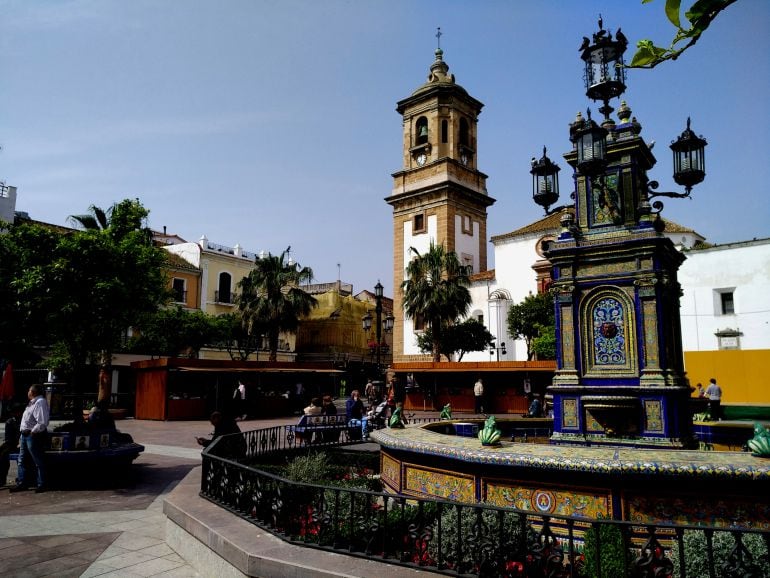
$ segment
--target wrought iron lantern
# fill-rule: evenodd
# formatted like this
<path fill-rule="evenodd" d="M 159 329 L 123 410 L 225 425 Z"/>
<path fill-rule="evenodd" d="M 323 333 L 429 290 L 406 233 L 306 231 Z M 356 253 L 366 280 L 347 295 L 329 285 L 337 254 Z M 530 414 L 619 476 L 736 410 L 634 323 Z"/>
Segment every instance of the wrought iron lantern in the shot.
<path fill-rule="evenodd" d="M 623 58 L 628 42 L 622 32 L 618 28 L 614 40 L 610 31 L 603 29 L 603 22 L 601 16 L 598 23 L 599 31 L 592 36 L 593 42 L 585 36 L 581 48 L 581 58 L 585 64 L 584 78 L 587 97 L 595 101 L 603 101 L 604 105 L 599 110 L 608 118 L 613 109 L 608 103 L 611 98 L 617 97 L 625 92 L 625 66 Z"/>
<path fill-rule="evenodd" d="M 587 118 L 582 121 L 582 126 L 576 126 L 571 138 L 576 143 L 577 153 L 577 168 L 580 173 L 589 177 L 594 177 L 600 175 L 604 170 L 606 166 L 606 140 L 608 132 L 605 128 L 598 125 L 591 119 L 590 110 L 587 110 Z"/>
<path fill-rule="evenodd" d="M 392 332 L 394 325 L 395 318 L 391 313 L 384 318 L 383 323 L 383 328 L 386 333 L 388 333 Z"/>
<path fill-rule="evenodd" d="M 372 317 L 371 313 L 367 312 L 362 318 L 362 327 L 365 332 L 367 332 L 371 329 L 373 317 Z"/>
<path fill-rule="evenodd" d="M 688 116 L 686 128 L 682 133 L 670 146 L 673 153 L 674 181 L 685 188 L 689 192 L 693 186 L 703 181 L 705 177 L 705 162 L 704 153 L 707 142 L 703 137 L 699 137 L 690 129 L 690 120 Z"/>
<path fill-rule="evenodd" d="M 549 212 L 549 207 L 557 202 L 559 198 L 559 190 L 558 173 L 561 169 L 546 156 L 546 149 L 544 146 L 543 151 L 543 156 L 538 160 L 532 159 L 532 167 L 530 172 L 533 178 L 533 198 L 536 203 L 544 208 L 547 215 Z"/>

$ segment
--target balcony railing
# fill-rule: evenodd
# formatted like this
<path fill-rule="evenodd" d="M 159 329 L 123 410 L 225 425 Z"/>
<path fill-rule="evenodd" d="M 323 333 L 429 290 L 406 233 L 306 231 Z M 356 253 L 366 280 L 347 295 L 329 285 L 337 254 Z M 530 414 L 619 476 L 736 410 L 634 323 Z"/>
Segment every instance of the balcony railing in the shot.
<path fill-rule="evenodd" d="M 457 576 L 545 577 L 568 578 L 595 576 L 600 578 L 645 577 L 700 577 L 765 576 L 770 563 L 770 531 L 716 530 L 702 526 L 670 526 L 539 514 L 483 504 L 470 504 L 295 482 L 245 464 L 258 457 L 278 453 L 293 453 L 309 446 L 326 446 L 350 443 L 344 432 L 340 442 L 308 443 L 307 438 L 300 442 L 289 425 L 221 437 L 203 451 L 202 496 L 290 543 Z M 239 447 L 238 436 L 245 440 L 246 456 L 235 460 L 227 448 Z M 728 549 L 714 547 L 718 537 L 730 541 Z M 746 543 L 760 543 L 761 551 L 753 556 Z M 686 550 L 693 539 L 703 544 L 696 549 Z M 697 553 L 686 560 L 685 551 Z"/>
<path fill-rule="evenodd" d="M 225 292 L 215 291 L 215 302 L 219 304 L 234 304 L 235 302 L 236 294 L 231 292 Z"/>

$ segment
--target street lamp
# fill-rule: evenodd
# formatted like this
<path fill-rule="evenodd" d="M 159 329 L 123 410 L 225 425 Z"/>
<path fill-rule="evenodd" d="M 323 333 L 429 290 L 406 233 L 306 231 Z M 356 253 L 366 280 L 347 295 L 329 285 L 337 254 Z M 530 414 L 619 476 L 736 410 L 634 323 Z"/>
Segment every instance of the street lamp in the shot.
<path fill-rule="evenodd" d="M 533 157 L 531 162 L 532 166 L 530 173 L 533 175 L 533 197 L 534 201 L 545 209 L 546 214 L 550 214 L 562 208 L 558 207 L 552 210 L 548 209 L 559 199 L 559 188 L 558 173 L 561 169 L 546 156 L 546 147 L 543 147 L 543 155 L 538 161 Z"/>
<path fill-rule="evenodd" d="M 500 354 L 506 355 L 507 351 L 506 350 L 506 346 L 505 342 L 501 342 L 499 346 L 494 346 L 493 342 L 490 342 L 490 355 L 497 353 L 496 361 L 500 361 Z M 494 341 L 494 337 L 493 340 Z"/>
<path fill-rule="evenodd" d="M 584 36 L 581 57 L 585 64 L 584 78 L 587 98 L 604 103 L 598 110 L 604 114 L 604 119 L 600 125 L 593 121 L 589 109 L 585 118 L 579 113 L 574 123 L 570 124 L 570 139 L 574 146 L 576 175 L 585 177 L 591 187 L 599 191 L 603 197 L 618 197 L 618 191 L 609 186 L 605 177 L 608 166 L 607 151 L 608 143 L 612 144 L 616 137 L 611 134 L 615 126 L 609 115 L 614 109 L 608 104 L 611 99 L 622 95 L 626 88 L 623 55 L 627 46 L 627 40 L 619 28 L 613 38 L 610 31 L 604 29 L 601 16 L 599 22 L 599 31 L 593 35 L 593 41 Z M 691 131 L 689 116 L 686 128 L 670 146 L 673 153 L 674 181 L 685 188 L 685 192 L 655 191 L 659 185 L 657 181 L 645 179 L 642 184 L 638 208 L 642 214 L 654 213 L 659 216 L 663 208 L 662 201 L 655 201 L 650 205 L 649 200 L 656 197 L 689 198 L 693 186 L 703 181 L 705 177 L 705 165 L 704 150 L 708 142 Z M 567 205 L 549 209 L 559 199 L 558 166 L 547 158 L 545 146 L 540 161 L 532 157 L 530 173 L 533 177 L 533 201 L 544 208 L 546 216 L 562 209 Z M 627 123 L 630 111 L 623 101 L 618 115 L 623 123 Z M 664 225 L 659 217 L 654 226 L 661 232 Z M 571 198 L 576 199 L 576 192 L 572 191 Z M 633 118 L 631 124 L 637 123 Z"/>
<path fill-rule="evenodd" d="M 376 354 L 377 370 L 379 373 L 381 350 L 388 345 L 382 344 L 382 330 L 389 334 L 392 330 L 394 325 L 394 318 L 392 314 L 388 314 L 383 321 L 382 314 L 383 310 L 382 306 L 383 292 L 383 285 L 378 281 L 374 288 L 375 292 L 375 313 L 376 321 L 375 325 L 376 343 L 374 347 Z M 372 327 L 373 319 L 371 313 L 367 312 L 362 318 L 362 326 L 365 333 L 368 334 Z"/>

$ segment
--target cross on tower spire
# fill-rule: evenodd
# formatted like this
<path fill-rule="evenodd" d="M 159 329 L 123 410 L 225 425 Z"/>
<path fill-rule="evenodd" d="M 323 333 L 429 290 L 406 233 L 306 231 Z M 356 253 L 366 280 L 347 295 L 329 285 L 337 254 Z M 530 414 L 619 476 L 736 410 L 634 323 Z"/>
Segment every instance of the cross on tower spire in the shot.
<path fill-rule="evenodd" d="M 436 35 L 437 41 L 437 47 L 440 51 L 440 38 L 442 35 L 441 28 L 439 27 L 437 27 L 437 31 Z"/>

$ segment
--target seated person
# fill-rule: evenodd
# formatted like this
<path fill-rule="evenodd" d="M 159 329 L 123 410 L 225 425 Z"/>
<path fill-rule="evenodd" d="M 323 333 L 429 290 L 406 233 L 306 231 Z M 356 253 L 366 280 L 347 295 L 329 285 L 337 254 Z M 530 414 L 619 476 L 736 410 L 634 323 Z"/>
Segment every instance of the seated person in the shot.
<path fill-rule="evenodd" d="M 337 409 L 330 395 L 324 395 L 322 402 L 322 411 L 323 415 L 332 416 L 337 416 Z M 331 429 L 323 432 L 322 439 L 325 442 L 338 442 L 341 432 L 340 430 Z"/>
<path fill-rule="evenodd" d="M 6 421 L 5 425 L 4 442 L 0 446 L 0 487 L 7 485 L 7 478 L 10 465 L 10 454 L 18 452 L 20 436 L 20 420 L 24 407 L 19 404 L 15 404 L 10 411 L 11 415 Z"/>
<path fill-rule="evenodd" d="M 360 398 L 360 394 L 358 390 L 353 390 L 350 397 L 346 402 L 346 417 L 348 421 L 348 426 L 352 428 L 356 428 L 360 427 L 360 430 L 355 429 L 350 429 L 350 437 L 354 440 L 359 440 L 363 437 L 368 437 L 368 418 L 364 417 L 365 411 L 364 405 Z"/>
<path fill-rule="evenodd" d="M 536 393 L 530 405 L 528 410 L 527 417 L 542 417 L 542 403 L 540 399 L 540 394 Z"/>
<path fill-rule="evenodd" d="M 241 434 L 241 431 L 234 419 L 225 415 L 222 412 L 216 411 L 210 415 L 210 421 L 214 428 L 211 439 L 200 437 L 196 438 L 197 443 L 202 446 L 206 447 L 219 437 L 231 434 Z M 245 438 L 241 435 L 232 435 L 217 445 L 217 455 L 229 458 L 241 458 L 246 456 L 246 443 Z"/>
<path fill-rule="evenodd" d="M 105 400 L 101 400 L 96 403 L 89 413 L 88 422 L 91 427 L 96 429 L 115 430 L 116 428 L 114 419 L 110 414 L 108 410 L 108 402 Z"/>
<path fill-rule="evenodd" d="M 330 395 L 324 395 L 322 402 L 322 411 L 323 415 L 336 415 L 337 411 L 336 407 Z"/>
<path fill-rule="evenodd" d="M 323 411 L 323 407 L 320 398 L 314 397 L 311 401 L 309 406 L 305 407 L 303 411 L 304 415 L 309 416 L 317 416 L 322 415 Z"/>

